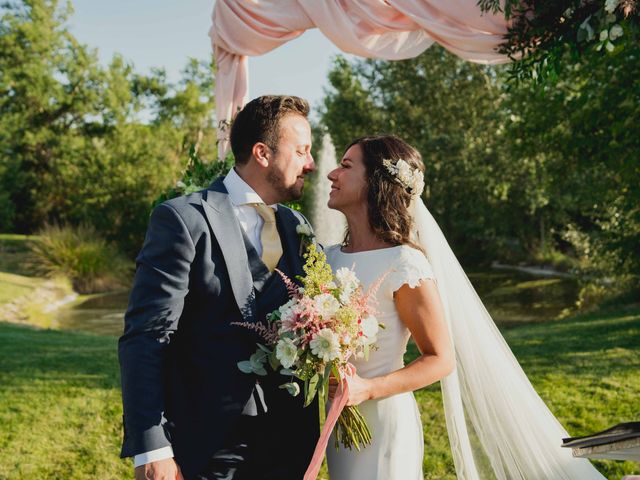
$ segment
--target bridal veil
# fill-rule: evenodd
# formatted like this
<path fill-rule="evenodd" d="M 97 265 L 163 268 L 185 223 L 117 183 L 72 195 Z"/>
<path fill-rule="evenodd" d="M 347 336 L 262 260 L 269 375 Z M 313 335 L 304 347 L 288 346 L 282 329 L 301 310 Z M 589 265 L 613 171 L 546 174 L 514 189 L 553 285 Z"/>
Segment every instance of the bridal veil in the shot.
<path fill-rule="evenodd" d="M 413 200 L 411 207 L 417 244 L 423 248 L 434 270 L 456 356 L 456 370 L 441 382 L 448 434 L 458 480 L 494 479 L 503 480 L 578 480 L 605 479 L 588 460 L 573 458 L 570 450 L 559 446 L 567 433 L 535 391 L 464 272 L 438 225 L 420 198 Z"/>

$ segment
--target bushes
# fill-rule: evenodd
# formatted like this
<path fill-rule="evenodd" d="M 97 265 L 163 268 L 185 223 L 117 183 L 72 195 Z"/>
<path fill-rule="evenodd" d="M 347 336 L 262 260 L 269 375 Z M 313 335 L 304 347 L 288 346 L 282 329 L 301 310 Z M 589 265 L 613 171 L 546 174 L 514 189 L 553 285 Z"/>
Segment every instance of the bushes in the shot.
<path fill-rule="evenodd" d="M 154 201 L 155 206 L 167 200 L 183 195 L 187 195 L 208 187 L 210 183 L 220 176 L 226 175 L 235 163 L 232 154 L 228 154 L 224 161 L 205 162 L 199 157 L 196 145 L 191 145 L 189 152 L 189 159 L 180 179 L 175 185 L 162 192 Z"/>
<path fill-rule="evenodd" d="M 77 227 L 49 225 L 40 230 L 38 237 L 30 243 L 33 265 L 35 270 L 50 277 L 61 276 L 69 277 L 75 290 L 80 293 L 94 293 L 110 291 L 126 286 L 133 266 L 116 248 L 99 236 L 94 228 L 86 225 Z"/>

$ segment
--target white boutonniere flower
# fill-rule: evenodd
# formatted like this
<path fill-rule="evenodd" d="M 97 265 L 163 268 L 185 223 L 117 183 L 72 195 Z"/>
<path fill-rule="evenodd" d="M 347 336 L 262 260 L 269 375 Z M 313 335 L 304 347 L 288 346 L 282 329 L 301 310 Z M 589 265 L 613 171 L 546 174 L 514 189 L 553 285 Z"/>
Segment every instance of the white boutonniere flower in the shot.
<path fill-rule="evenodd" d="M 296 226 L 296 233 L 301 237 L 300 246 L 299 256 L 302 256 L 307 249 L 310 244 L 316 244 L 315 237 L 311 226 L 302 220 L 301 219 L 301 223 Z"/>
<path fill-rule="evenodd" d="M 309 225 L 305 223 L 300 224 L 296 226 L 296 231 L 299 235 L 309 237 L 313 236 L 313 233 L 310 226 Z"/>

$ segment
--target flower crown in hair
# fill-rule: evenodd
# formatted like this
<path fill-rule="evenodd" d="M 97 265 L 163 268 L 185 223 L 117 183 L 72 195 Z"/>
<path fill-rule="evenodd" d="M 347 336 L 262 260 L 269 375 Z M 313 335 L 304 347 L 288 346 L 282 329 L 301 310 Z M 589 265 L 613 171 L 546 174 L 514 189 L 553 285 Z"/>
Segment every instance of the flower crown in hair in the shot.
<path fill-rule="evenodd" d="M 397 160 L 395 163 L 389 159 L 383 159 L 383 164 L 392 176 L 394 176 L 397 182 L 410 191 L 412 197 L 418 197 L 422 194 L 425 185 L 423 173 L 418 169 L 412 169 L 408 163 L 402 159 Z"/>

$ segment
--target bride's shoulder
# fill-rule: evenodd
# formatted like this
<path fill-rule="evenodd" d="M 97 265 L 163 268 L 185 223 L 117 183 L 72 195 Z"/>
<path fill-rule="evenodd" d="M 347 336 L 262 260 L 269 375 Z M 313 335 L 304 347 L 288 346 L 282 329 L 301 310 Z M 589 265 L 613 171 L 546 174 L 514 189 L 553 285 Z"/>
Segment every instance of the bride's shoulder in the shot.
<path fill-rule="evenodd" d="M 402 245 L 393 263 L 392 268 L 394 275 L 406 281 L 408 278 L 413 279 L 434 278 L 434 273 L 430 263 L 423 251 L 408 245 Z"/>
<path fill-rule="evenodd" d="M 415 248 L 408 245 L 402 245 L 399 249 L 399 253 L 391 266 L 386 282 L 391 292 L 394 292 L 407 283 L 412 288 L 416 287 L 422 280 L 435 279 L 433 270 L 428 260 L 423 252 Z"/>
<path fill-rule="evenodd" d="M 419 264 L 430 264 L 424 252 L 416 248 L 406 244 L 400 246 L 400 253 L 398 256 L 398 260 L 411 263 L 416 262 Z"/>

